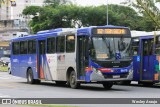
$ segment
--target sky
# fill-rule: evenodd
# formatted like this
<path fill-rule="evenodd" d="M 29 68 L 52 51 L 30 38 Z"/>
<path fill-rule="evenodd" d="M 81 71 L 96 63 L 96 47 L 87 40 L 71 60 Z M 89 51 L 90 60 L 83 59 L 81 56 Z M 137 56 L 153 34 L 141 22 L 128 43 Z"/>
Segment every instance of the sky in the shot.
<path fill-rule="evenodd" d="M 97 5 L 107 4 L 107 0 L 72 0 L 72 2 L 77 4 L 80 5 L 85 6 L 90 5 L 99 6 Z M 124 0 L 108 0 L 108 4 L 121 4 L 119 3 L 126 1 Z"/>

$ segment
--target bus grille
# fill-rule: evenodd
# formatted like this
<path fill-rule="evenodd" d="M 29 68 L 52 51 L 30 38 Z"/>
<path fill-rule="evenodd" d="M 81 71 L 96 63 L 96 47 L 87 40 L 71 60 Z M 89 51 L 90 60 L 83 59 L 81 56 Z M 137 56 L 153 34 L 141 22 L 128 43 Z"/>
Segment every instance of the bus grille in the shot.
<path fill-rule="evenodd" d="M 113 79 L 113 74 L 103 74 L 104 78 L 107 79 Z M 129 73 L 124 73 L 126 74 L 120 74 L 120 78 L 127 78 L 128 74 Z"/>

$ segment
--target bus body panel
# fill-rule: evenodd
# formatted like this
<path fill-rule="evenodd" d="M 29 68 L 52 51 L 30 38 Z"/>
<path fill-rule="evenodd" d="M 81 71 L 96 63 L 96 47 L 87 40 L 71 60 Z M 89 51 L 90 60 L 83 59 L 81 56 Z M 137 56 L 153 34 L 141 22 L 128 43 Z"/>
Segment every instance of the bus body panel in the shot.
<path fill-rule="evenodd" d="M 24 78 L 26 78 L 26 72 L 29 65 L 28 62 L 30 62 L 26 60 L 29 60 L 29 57 L 25 55 L 20 55 L 19 58 L 19 71 L 20 71 L 19 75 Z M 31 57 L 30 56 L 30 58 L 31 58 Z"/>
<path fill-rule="evenodd" d="M 33 72 L 34 79 L 39 79 L 37 71 L 37 55 L 35 54 L 30 54 L 29 56 L 28 54 L 28 59 L 27 63 L 28 63 L 26 66 L 26 71 L 23 71 L 27 74 L 28 67 L 29 68 L 31 68 Z"/>
<path fill-rule="evenodd" d="M 125 27 L 105 26 L 101 26 L 99 27 L 95 27 L 81 28 L 77 30 L 76 29 L 76 33 L 65 32 L 61 31 L 48 31 L 37 33 L 37 35 L 35 36 L 26 37 L 14 39 L 13 40 L 12 42 L 17 41 L 27 40 L 34 39 L 36 40 L 36 47 L 37 47 L 35 55 L 11 55 L 11 61 L 12 65 L 13 75 L 22 77 L 26 77 L 28 67 L 29 68 L 31 68 L 33 72 L 34 78 L 35 79 L 44 79 L 48 81 L 54 80 L 55 81 L 66 81 L 67 79 L 67 71 L 70 67 L 71 68 L 76 72 L 78 81 L 89 82 L 101 82 L 108 81 L 112 82 L 114 81 L 131 80 L 133 77 L 132 70 L 133 66 L 132 59 L 126 59 L 129 63 L 129 65 L 121 67 L 120 68 L 121 62 L 119 58 L 118 60 L 116 55 L 115 57 L 116 57 L 115 61 L 111 62 L 115 65 L 119 65 L 116 67 L 109 67 L 101 66 L 97 63 L 94 62 L 89 55 L 89 52 L 87 52 L 89 49 L 88 44 L 92 37 L 92 29 L 95 28 L 110 28 L 117 29 L 115 28 L 127 29 L 127 32 L 129 32 L 129 29 Z M 67 53 L 68 52 L 60 53 L 55 53 L 51 54 L 47 53 L 47 38 L 52 37 L 56 37 L 56 39 L 60 36 L 65 36 L 65 37 L 70 34 L 75 34 L 75 52 Z M 131 38 L 130 33 L 127 33 L 127 38 Z M 78 41 L 80 40 L 83 39 L 83 41 L 79 42 L 79 46 L 77 50 Z M 80 55 L 81 50 L 83 50 L 81 54 Z M 116 37 L 120 38 L 121 37 L 115 36 Z M 108 36 L 107 34 L 106 37 Z M 79 55 L 78 57 L 76 56 Z"/>
<path fill-rule="evenodd" d="M 159 80 L 154 77 L 157 76 L 158 70 L 159 63 L 157 59 L 158 58 L 156 54 L 154 53 L 155 51 L 153 39 L 153 36 L 144 36 L 142 37 L 136 37 L 139 38 L 139 45 L 138 54 L 133 56 L 133 71 L 134 69 L 133 77 L 133 81 L 147 82 L 151 82 L 155 83 Z"/>
<path fill-rule="evenodd" d="M 52 80 L 58 80 L 58 76 L 57 65 L 56 67 L 57 63 L 57 54 L 46 54 L 47 60 L 46 62 L 48 62 L 48 70 L 50 71 Z"/>
<path fill-rule="evenodd" d="M 64 73 L 62 72 L 63 73 L 59 75 L 59 77 L 63 74 L 65 82 L 67 80 L 66 75 L 67 75 L 67 71 L 69 68 L 73 68 L 73 69 L 77 74 L 76 65 L 76 52 L 72 53 L 65 53 L 65 63 L 66 61 L 65 66 L 65 72 Z"/>
<path fill-rule="evenodd" d="M 20 65 L 19 60 L 19 55 L 14 55 L 16 56 L 11 56 L 11 67 L 12 75 L 17 76 L 21 76 L 20 73 L 19 66 L 20 68 L 19 63 Z"/>
<path fill-rule="evenodd" d="M 154 76 L 155 80 L 156 80 L 160 81 L 160 55 L 158 55 L 156 56 L 155 65 L 155 75 Z"/>
<path fill-rule="evenodd" d="M 134 69 L 133 76 L 133 80 L 137 81 L 140 80 L 140 56 L 133 56 L 133 71 Z"/>

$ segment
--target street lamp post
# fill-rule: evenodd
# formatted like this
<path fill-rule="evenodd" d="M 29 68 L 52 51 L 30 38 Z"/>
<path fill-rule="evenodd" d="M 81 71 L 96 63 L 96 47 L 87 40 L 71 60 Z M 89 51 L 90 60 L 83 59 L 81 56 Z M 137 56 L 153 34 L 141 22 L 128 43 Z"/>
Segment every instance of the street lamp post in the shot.
<path fill-rule="evenodd" d="M 106 18 L 107 22 L 107 26 L 109 21 L 108 20 L 108 0 L 107 1 L 107 13 L 106 11 L 107 15 L 107 20 Z"/>

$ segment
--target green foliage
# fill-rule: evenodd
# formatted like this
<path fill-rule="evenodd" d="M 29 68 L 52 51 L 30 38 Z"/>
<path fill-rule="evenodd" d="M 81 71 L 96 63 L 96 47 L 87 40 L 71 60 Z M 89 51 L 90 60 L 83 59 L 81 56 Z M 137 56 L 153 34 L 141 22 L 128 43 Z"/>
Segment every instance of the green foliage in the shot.
<path fill-rule="evenodd" d="M 160 29 L 160 11 L 158 7 L 157 8 L 156 3 L 159 3 L 160 1 L 160 0 L 136 0 L 136 2 L 134 2 L 131 0 L 126 0 L 126 2 L 124 2 L 130 6 L 132 6 L 137 9 L 138 9 L 139 13 L 140 13 L 144 16 L 142 17 L 147 17 L 146 20 L 147 22 L 151 22 L 155 24 L 151 24 L 155 26 L 154 29 L 154 30 L 156 29 Z"/>
<path fill-rule="evenodd" d="M 27 7 L 27 8 L 23 10 L 23 14 L 26 15 L 33 15 L 33 17 L 29 24 L 33 32 L 34 33 L 36 33 L 38 31 L 49 29 L 60 28 L 72 27 L 76 27 L 97 26 L 106 25 L 107 20 L 106 19 L 106 5 L 96 6 L 86 6 L 86 7 L 69 4 L 61 5 L 57 4 L 59 5 L 54 6 L 52 5 L 42 6 L 44 7 L 33 6 Z M 112 25 L 116 25 L 129 27 L 134 30 L 143 30 L 150 31 L 154 29 L 154 25 L 150 19 L 148 17 L 144 16 L 139 16 L 135 10 L 129 7 L 125 6 L 115 5 L 111 4 L 108 6 L 109 12 L 108 10 L 109 20 L 109 24 Z M 49 3 L 49 0 L 44 1 L 48 3 Z M 53 1 L 55 0 L 51 0 Z"/>
<path fill-rule="evenodd" d="M 35 16 L 39 14 L 38 13 L 43 9 L 39 6 L 28 6 L 30 7 L 26 7 L 22 13 L 23 14 L 27 15 L 31 15 Z"/>

